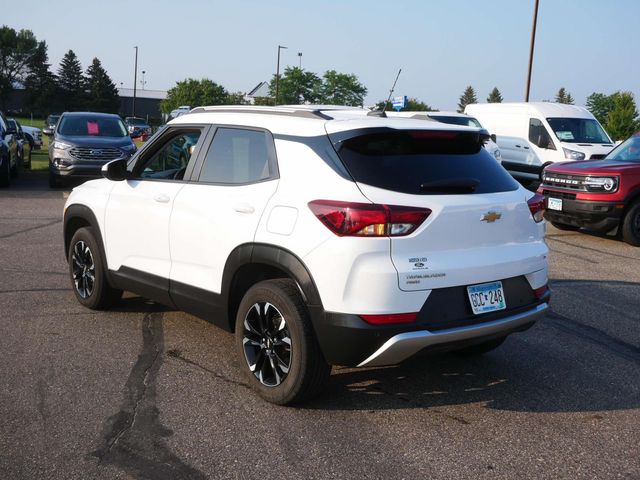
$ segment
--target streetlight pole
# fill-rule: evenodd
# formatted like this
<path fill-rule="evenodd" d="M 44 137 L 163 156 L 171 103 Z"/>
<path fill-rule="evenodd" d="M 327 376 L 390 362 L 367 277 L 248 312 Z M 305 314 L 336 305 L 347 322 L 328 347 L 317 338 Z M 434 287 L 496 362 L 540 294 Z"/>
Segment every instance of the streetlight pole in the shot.
<path fill-rule="evenodd" d="M 530 47 L 530 52 L 528 70 L 527 82 L 525 96 L 525 102 L 529 101 L 530 90 L 532 70 L 535 41 L 537 22 L 539 0 L 535 0 L 534 12 L 532 29 Z"/>
<path fill-rule="evenodd" d="M 137 87 L 137 72 L 138 50 L 138 46 L 135 46 L 135 56 L 134 77 L 134 88 L 133 97 L 132 112 L 132 116 L 135 117 L 135 110 Z"/>
<path fill-rule="evenodd" d="M 299 62 L 299 68 L 301 69 L 302 56 L 302 52 L 298 52 Z"/>
<path fill-rule="evenodd" d="M 280 57 L 280 53 L 281 49 L 287 49 L 287 47 L 278 45 L 277 65 L 276 80 L 275 104 L 277 106 L 278 102 L 279 88 L 279 75 Z"/>

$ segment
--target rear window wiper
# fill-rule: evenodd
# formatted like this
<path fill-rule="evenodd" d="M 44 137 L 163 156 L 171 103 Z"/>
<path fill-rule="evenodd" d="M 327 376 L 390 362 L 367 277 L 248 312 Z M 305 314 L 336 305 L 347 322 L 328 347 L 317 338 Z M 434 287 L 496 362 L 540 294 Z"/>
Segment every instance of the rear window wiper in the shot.
<path fill-rule="evenodd" d="M 437 193 L 473 193 L 481 182 L 479 180 L 472 178 L 458 178 L 456 179 L 446 179 L 427 182 L 420 184 L 420 190 L 424 192 Z"/>

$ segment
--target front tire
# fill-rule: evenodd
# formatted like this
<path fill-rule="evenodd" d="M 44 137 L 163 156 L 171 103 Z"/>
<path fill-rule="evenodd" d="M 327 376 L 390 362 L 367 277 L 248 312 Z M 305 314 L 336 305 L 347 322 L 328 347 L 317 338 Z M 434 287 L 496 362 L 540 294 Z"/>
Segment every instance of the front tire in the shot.
<path fill-rule="evenodd" d="M 622 237 L 625 242 L 633 246 L 640 246 L 640 201 L 636 201 L 628 210 L 625 215 L 622 224 Z"/>
<path fill-rule="evenodd" d="M 83 227 L 76 231 L 70 243 L 68 258 L 69 269 L 72 287 L 78 301 L 86 307 L 95 310 L 102 310 L 107 309 L 120 299 L 122 291 L 111 287 L 107 280 L 105 263 L 100 251 L 93 227 Z"/>
<path fill-rule="evenodd" d="M 49 187 L 54 189 L 59 188 L 63 186 L 62 178 L 58 175 L 55 174 L 50 171 L 49 172 Z"/>
<path fill-rule="evenodd" d="M 287 405 L 307 400 L 318 394 L 321 388 L 329 377 L 331 368 L 324 359 L 314 333 L 308 311 L 296 285 L 292 280 L 284 279 L 262 281 L 249 289 L 240 303 L 235 325 L 236 346 L 241 366 L 252 388 L 264 399 L 274 404 Z"/>

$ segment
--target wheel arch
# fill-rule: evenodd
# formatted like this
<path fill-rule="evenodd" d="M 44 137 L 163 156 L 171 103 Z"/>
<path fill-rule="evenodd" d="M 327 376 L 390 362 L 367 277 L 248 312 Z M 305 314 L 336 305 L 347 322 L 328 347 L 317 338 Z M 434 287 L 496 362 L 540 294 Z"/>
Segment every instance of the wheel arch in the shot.
<path fill-rule="evenodd" d="M 93 227 L 99 246 L 102 258 L 106 260 L 104 246 L 98 222 L 94 212 L 88 207 L 83 205 L 75 204 L 68 207 L 65 212 L 63 226 L 64 246 L 65 260 L 68 256 L 71 240 L 78 229 L 85 227 Z"/>

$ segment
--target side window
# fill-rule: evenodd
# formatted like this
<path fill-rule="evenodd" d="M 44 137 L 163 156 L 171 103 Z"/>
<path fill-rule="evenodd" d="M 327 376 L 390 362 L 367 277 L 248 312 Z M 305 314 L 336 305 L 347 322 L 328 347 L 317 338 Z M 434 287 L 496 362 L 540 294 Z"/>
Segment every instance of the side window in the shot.
<path fill-rule="evenodd" d="M 198 180 L 202 182 L 233 184 L 242 184 L 255 183 L 270 178 L 274 173 L 270 167 L 268 142 L 272 141 L 270 135 L 264 131 L 228 128 L 218 128 L 208 151 Z"/>
<path fill-rule="evenodd" d="M 141 158 L 134 171 L 134 176 L 141 178 L 156 179 L 167 179 L 182 180 L 189 162 L 197 147 L 202 133 L 200 129 L 180 130 L 165 140 L 162 146 L 147 157 Z"/>
<path fill-rule="evenodd" d="M 554 144 L 547 130 L 540 120 L 531 117 L 529 124 L 529 141 L 541 148 L 556 150 Z"/>

